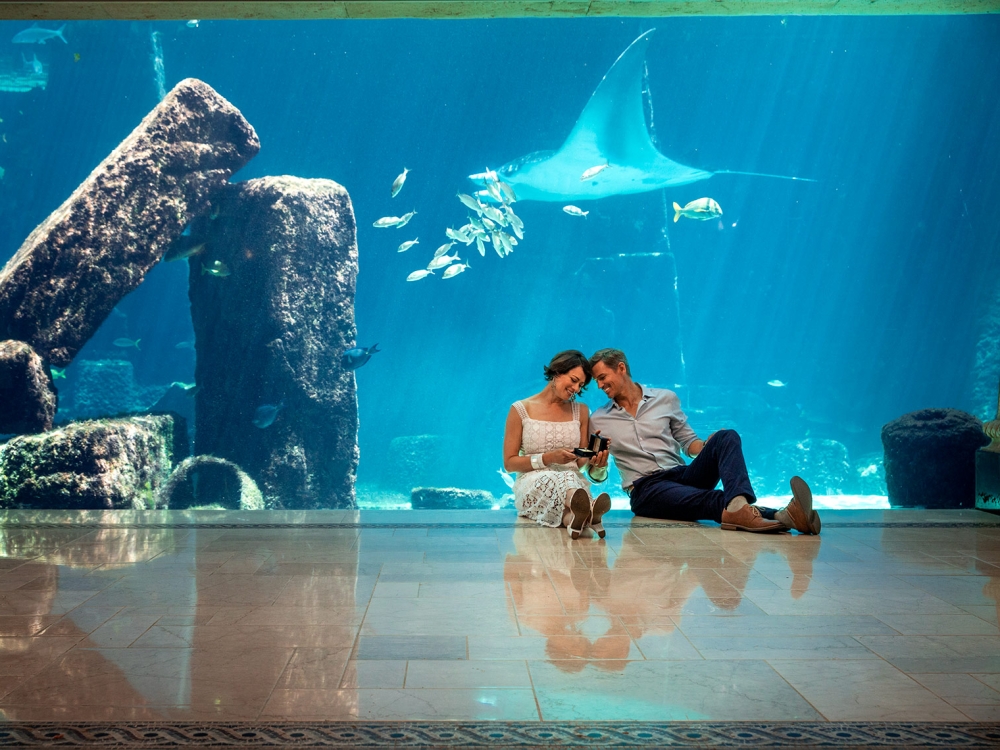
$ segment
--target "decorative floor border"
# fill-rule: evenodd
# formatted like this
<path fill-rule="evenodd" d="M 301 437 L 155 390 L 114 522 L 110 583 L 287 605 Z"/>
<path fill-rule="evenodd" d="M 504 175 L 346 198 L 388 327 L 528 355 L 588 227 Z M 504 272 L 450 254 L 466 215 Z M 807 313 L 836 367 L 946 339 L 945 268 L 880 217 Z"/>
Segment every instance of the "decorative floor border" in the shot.
<path fill-rule="evenodd" d="M 0 521 L 0 531 L 11 529 L 71 529 L 94 530 L 119 529 L 216 529 L 220 530 L 259 529 L 482 529 L 514 528 L 515 524 L 509 521 L 474 523 L 445 523 L 439 522 L 417 523 L 377 522 L 337 523 L 190 523 L 186 522 L 170 523 L 149 523 L 139 522 L 117 523 L 74 523 L 8 522 Z M 895 522 L 891 521 L 869 522 L 823 522 L 823 528 L 989 528 L 1000 530 L 1000 519 L 996 522 Z M 619 528 L 698 528 L 700 524 L 677 521 L 628 521 L 606 520 L 604 526 Z M 531 525 L 521 524 L 532 529 Z"/>
<path fill-rule="evenodd" d="M 341 747 L 447 748 L 452 747 L 615 747 L 756 748 L 771 747 L 794 748 L 942 748 L 1000 747 L 1000 723 L 782 722 L 381 722 L 165 723 L 137 723 L 65 722 L 0 724 L 0 746 L 44 747 L 55 746 L 134 748 L 169 747 Z"/>

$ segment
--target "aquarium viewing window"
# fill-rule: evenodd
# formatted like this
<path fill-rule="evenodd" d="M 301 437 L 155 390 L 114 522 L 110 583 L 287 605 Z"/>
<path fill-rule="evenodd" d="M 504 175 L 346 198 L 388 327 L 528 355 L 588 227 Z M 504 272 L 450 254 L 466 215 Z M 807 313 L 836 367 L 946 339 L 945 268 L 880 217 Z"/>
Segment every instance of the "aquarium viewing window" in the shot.
<path fill-rule="evenodd" d="M 737 433 L 760 504 L 781 507 L 797 474 L 810 481 L 818 508 L 972 507 L 975 489 L 963 483 L 998 411 L 1000 123 L 1000 1 L 794 2 L 515 2 L 342 0 L 298 3 L 0 2 L 0 508 L 129 508 L 317 509 L 512 508 L 516 477 L 503 466 L 503 433 L 517 403 L 546 387 L 542 367 L 559 351 L 623 350 L 636 384 L 675 393 L 693 436 Z M 612 464 L 604 488 L 616 509 L 629 509 L 632 475 Z M 577 399 L 591 414 L 611 407 L 595 381 Z M 918 469 L 929 465 L 941 483 L 924 482 Z"/>

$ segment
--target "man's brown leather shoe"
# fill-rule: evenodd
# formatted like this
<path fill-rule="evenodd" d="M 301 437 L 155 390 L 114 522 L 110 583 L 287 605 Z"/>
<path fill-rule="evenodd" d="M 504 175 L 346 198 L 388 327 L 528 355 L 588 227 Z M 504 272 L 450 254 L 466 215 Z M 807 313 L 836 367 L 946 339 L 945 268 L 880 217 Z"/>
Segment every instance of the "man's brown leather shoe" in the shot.
<path fill-rule="evenodd" d="M 753 532 L 781 532 L 786 528 L 781 522 L 767 520 L 762 517 L 759 509 L 753 505 L 747 504 L 734 513 L 724 509 L 722 514 L 721 527 L 726 530 L 739 530 Z"/>
<path fill-rule="evenodd" d="M 821 521 L 817 512 L 812 509 L 812 493 L 807 483 L 798 476 L 794 476 L 790 483 L 793 494 L 793 499 L 784 510 L 792 524 L 792 528 L 803 534 L 819 534 L 821 529 Z"/>

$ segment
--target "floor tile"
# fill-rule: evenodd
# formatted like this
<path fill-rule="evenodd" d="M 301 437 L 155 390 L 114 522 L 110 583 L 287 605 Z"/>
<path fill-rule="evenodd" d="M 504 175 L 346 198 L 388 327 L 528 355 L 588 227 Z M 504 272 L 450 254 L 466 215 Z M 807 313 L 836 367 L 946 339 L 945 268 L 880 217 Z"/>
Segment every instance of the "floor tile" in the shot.
<path fill-rule="evenodd" d="M 316 689 L 338 690 L 353 649 L 349 646 L 339 648 L 296 648 L 277 683 L 277 688 Z"/>
<path fill-rule="evenodd" d="M 909 674 L 910 677 L 940 697 L 953 705 L 1000 705 L 1000 693 L 969 674 L 940 674 Z"/>
<path fill-rule="evenodd" d="M 469 658 L 473 660 L 501 660 L 542 659 L 581 661 L 640 660 L 645 659 L 633 640 L 628 635 L 606 636 L 593 640 L 584 635 L 546 636 L 499 637 L 470 636 L 468 640 Z"/>
<path fill-rule="evenodd" d="M 531 682 L 525 661 L 438 661 L 412 660 L 407 664 L 405 688 L 532 688 Z"/>
<path fill-rule="evenodd" d="M 784 679 L 829 721 L 963 721 L 962 714 L 943 700 L 886 662 L 877 659 L 864 661 L 808 660 L 773 660 L 768 662 Z"/>
<path fill-rule="evenodd" d="M 344 689 L 363 688 L 403 688 L 408 662 L 404 660 L 352 660 L 347 662 L 343 676 L 339 687 Z M 446 687 L 462 687 L 458 685 L 450 685 Z M 455 663 L 453 662 L 437 662 L 441 663 Z"/>
<path fill-rule="evenodd" d="M 387 721 L 455 720 L 493 720 L 526 721 L 538 720 L 539 716 L 533 692 L 527 689 L 503 689 L 482 688 L 473 690 L 459 689 L 409 689 L 397 690 L 375 689 L 352 689 L 336 691 L 316 690 L 275 690 L 262 713 L 262 718 L 277 717 L 292 719 L 335 720 L 355 719 Z"/>
<path fill-rule="evenodd" d="M 678 628 L 690 637 L 727 636 L 769 636 L 774 637 L 895 634 L 895 630 L 883 621 L 872 616 L 828 615 L 824 616 L 802 615 L 771 615 L 767 616 L 749 615 L 734 617 L 720 617 L 683 615 L 672 617 Z"/>
<path fill-rule="evenodd" d="M 985 635 L 1000 636 L 1000 630 L 995 626 L 973 615 L 882 614 L 877 618 L 902 635 Z"/>
<path fill-rule="evenodd" d="M 740 661 L 626 662 L 624 670 L 602 668 L 601 664 L 588 664 L 575 671 L 563 671 L 556 663 L 530 661 L 529 668 L 544 720 L 616 720 L 626 716 L 633 720 L 648 721 L 715 720 L 818 720 L 820 716 L 765 661 Z"/>
<path fill-rule="evenodd" d="M 831 660 L 846 659 L 879 659 L 876 655 L 850 636 L 790 636 L 786 637 L 764 636 L 736 636 L 714 637 L 690 636 L 691 644 L 707 659 L 827 659 Z"/>
<path fill-rule="evenodd" d="M 424 660 L 449 659 L 468 659 L 468 644 L 465 636 L 371 636 L 361 635 L 357 642 L 355 659 L 400 660 L 419 659 Z"/>

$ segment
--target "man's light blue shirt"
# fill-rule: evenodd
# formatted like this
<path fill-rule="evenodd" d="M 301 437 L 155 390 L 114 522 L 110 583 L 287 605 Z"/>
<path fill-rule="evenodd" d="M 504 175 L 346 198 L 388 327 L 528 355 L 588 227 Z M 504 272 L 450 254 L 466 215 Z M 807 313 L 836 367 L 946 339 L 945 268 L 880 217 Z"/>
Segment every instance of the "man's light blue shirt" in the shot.
<path fill-rule="evenodd" d="M 686 463 L 681 454 L 698 436 L 689 425 L 676 393 L 667 389 L 640 386 L 642 394 L 635 418 L 613 400 L 595 410 L 590 417 L 591 430 L 601 430 L 601 435 L 611 439 L 610 452 L 622 477 L 623 487 L 628 488 L 641 477 Z"/>

